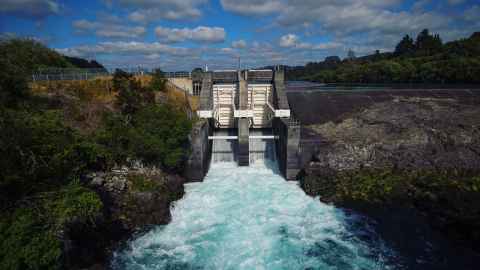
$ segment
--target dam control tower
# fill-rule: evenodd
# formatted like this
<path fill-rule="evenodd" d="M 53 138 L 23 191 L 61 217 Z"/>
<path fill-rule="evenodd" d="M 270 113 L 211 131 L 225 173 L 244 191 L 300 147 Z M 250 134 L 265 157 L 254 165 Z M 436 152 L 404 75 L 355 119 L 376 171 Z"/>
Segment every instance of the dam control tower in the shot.
<path fill-rule="evenodd" d="M 299 171 L 300 123 L 293 118 L 285 91 L 285 81 L 284 70 L 279 67 L 274 70 L 220 70 L 203 73 L 199 109 L 197 113 L 199 119 L 194 125 L 190 139 L 192 147 L 190 156 L 187 162 L 186 177 L 193 181 L 201 181 L 207 172 L 213 155 L 221 161 L 235 161 L 240 166 L 248 166 L 268 153 L 263 152 L 266 144 L 271 145 L 281 173 L 289 180 L 294 180 Z"/>

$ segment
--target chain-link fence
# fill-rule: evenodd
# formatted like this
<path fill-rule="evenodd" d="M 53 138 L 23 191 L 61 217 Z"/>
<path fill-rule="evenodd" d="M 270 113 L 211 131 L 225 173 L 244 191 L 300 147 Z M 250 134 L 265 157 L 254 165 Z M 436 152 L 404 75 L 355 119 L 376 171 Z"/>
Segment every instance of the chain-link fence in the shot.
<path fill-rule="evenodd" d="M 47 68 L 39 69 L 31 75 L 31 79 L 33 82 L 42 81 L 83 80 L 87 80 L 94 79 L 98 77 L 114 75 L 114 71 L 118 69 L 133 75 L 138 76 L 151 74 L 157 69 L 153 68 L 131 67 L 124 67 L 122 68 L 108 68 L 110 69 L 102 68 Z M 191 72 L 185 71 L 177 71 L 175 72 L 162 72 L 166 78 L 191 78 Z"/>

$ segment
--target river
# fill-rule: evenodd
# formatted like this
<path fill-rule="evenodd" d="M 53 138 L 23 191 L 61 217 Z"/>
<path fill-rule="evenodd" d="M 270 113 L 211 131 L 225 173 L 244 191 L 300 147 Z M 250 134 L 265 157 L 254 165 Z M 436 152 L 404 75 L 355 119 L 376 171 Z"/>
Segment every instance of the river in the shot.
<path fill-rule="evenodd" d="M 128 242 L 125 248 L 115 254 L 112 265 L 113 269 L 302 269 L 394 269 L 395 254 L 375 233 L 364 217 L 350 213 L 306 195 L 296 182 L 285 181 L 278 171 L 275 161 L 270 159 L 258 159 L 256 163 L 249 167 L 239 167 L 233 162 L 224 162 L 216 157 L 203 183 L 186 183 L 186 195 L 172 207 L 172 222 L 165 226 L 159 226 L 137 238 Z"/>

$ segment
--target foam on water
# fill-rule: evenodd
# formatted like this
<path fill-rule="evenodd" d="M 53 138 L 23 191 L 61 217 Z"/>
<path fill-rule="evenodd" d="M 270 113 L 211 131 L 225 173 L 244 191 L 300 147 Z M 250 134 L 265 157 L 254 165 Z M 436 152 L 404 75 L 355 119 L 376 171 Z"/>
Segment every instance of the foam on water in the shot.
<path fill-rule="evenodd" d="M 248 167 L 238 167 L 233 163 L 219 163 L 213 164 L 203 183 L 186 184 L 186 196 L 177 202 L 172 209 L 172 220 L 170 224 L 158 227 L 128 243 L 127 248 L 115 254 L 112 264 L 113 269 L 313 269 L 390 269 L 384 258 L 388 251 L 381 246 L 381 241 L 362 241 L 353 230 L 349 220 L 353 218 L 333 206 L 322 203 L 317 199 L 309 197 L 298 187 L 297 183 L 285 181 L 277 172 L 274 163 L 262 163 Z"/>

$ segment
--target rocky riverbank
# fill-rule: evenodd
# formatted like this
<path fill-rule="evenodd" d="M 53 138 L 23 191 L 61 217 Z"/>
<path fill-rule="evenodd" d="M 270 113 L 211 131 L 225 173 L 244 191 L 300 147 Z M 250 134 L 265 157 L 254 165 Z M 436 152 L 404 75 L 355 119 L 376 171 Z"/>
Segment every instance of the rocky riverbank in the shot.
<path fill-rule="evenodd" d="M 400 226 L 409 222 L 411 227 L 419 226 L 419 219 L 423 219 L 433 228 L 453 241 L 469 248 L 479 250 L 477 244 L 480 238 L 480 107 L 474 104 L 461 103 L 454 99 L 442 98 L 399 97 L 372 104 L 361 109 L 343 114 L 337 120 L 319 124 L 314 124 L 307 127 L 308 132 L 316 134 L 323 142 L 322 147 L 317 147 L 305 169 L 301 178 L 301 185 L 306 192 L 313 196 L 320 196 L 321 200 L 361 211 L 381 220 L 389 219 Z M 417 215 L 417 223 L 408 221 Z"/>
<path fill-rule="evenodd" d="M 184 193 L 183 185 L 185 181 L 182 177 L 166 173 L 155 167 L 147 167 L 138 162 L 133 162 L 130 166 L 117 167 L 107 172 L 93 172 L 87 175 L 84 180 L 89 186 L 99 194 L 103 204 L 103 214 L 96 219 L 94 227 L 74 223 L 69 225 L 65 232 L 63 241 L 64 245 L 64 259 L 67 269 L 108 269 L 109 259 L 112 253 L 122 241 L 126 240 L 134 234 L 150 226 L 167 224 L 171 220 L 170 211 L 171 203 L 181 198 Z"/>

